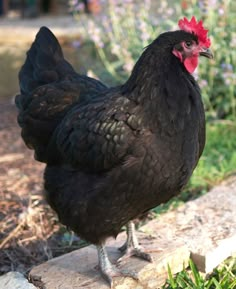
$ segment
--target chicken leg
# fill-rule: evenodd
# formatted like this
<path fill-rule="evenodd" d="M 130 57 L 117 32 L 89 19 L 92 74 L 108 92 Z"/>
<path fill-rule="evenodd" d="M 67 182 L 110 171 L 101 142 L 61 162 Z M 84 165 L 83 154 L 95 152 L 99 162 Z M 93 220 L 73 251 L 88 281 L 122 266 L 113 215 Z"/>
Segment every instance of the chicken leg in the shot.
<path fill-rule="evenodd" d="M 104 243 L 101 244 L 96 246 L 97 247 L 99 264 L 100 270 L 105 280 L 109 282 L 111 289 L 113 285 L 113 277 L 117 277 L 122 276 L 130 277 L 134 279 L 138 280 L 138 276 L 137 273 L 127 270 L 121 270 L 114 266 L 110 261 L 107 254 Z"/>
<path fill-rule="evenodd" d="M 137 237 L 135 233 L 135 226 L 133 222 L 131 220 L 127 225 L 127 239 L 124 245 L 118 249 L 122 252 L 124 252 L 124 255 L 120 258 L 119 258 L 117 262 L 119 263 L 132 256 L 135 256 L 142 259 L 146 260 L 150 262 L 153 262 L 152 256 L 148 253 L 139 245 Z"/>

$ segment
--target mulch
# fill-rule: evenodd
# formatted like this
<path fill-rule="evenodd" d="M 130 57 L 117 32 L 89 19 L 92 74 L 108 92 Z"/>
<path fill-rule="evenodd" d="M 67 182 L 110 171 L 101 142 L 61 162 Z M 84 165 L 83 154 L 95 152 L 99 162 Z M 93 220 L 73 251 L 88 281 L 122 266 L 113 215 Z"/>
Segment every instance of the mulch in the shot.
<path fill-rule="evenodd" d="M 26 148 L 20 136 L 20 129 L 17 124 L 17 111 L 14 105 L 9 101 L 0 102 L 0 203 L 0 275 L 10 271 L 17 271 L 26 275 L 32 267 L 54 257 L 65 253 L 75 249 L 81 246 L 79 238 L 66 230 L 63 226 L 59 224 L 55 214 L 49 207 L 44 200 L 43 195 L 43 185 L 42 181 L 44 165 L 34 160 L 33 156 L 33 152 Z"/>

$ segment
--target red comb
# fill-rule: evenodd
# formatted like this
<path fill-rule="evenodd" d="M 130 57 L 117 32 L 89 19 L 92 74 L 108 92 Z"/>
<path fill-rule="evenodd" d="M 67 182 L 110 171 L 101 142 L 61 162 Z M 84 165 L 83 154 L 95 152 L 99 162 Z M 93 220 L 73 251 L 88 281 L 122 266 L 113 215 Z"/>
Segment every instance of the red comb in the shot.
<path fill-rule="evenodd" d="M 204 29 L 202 20 L 201 19 L 198 23 L 195 17 L 193 16 L 189 22 L 188 19 L 184 17 L 183 19 L 179 20 L 178 24 L 180 29 L 185 31 L 187 32 L 194 33 L 198 38 L 199 43 L 200 45 L 205 47 L 208 48 L 210 47 L 211 43 L 210 39 L 207 36 L 208 30 Z"/>

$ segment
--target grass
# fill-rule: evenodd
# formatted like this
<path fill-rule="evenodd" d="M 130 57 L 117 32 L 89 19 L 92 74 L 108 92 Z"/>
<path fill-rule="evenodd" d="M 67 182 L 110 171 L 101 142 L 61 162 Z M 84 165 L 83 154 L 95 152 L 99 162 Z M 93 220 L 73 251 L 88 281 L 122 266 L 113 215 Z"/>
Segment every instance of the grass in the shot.
<path fill-rule="evenodd" d="M 153 211 L 158 215 L 169 210 L 177 207 L 187 201 L 195 198 L 207 192 L 212 187 L 218 184 L 230 176 L 236 173 L 236 123 L 228 121 L 219 121 L 215 122 L 211 122 L 207 124 L 207 139 L 204 152 L 190 181 L 186 188 L 178 197 L 174 198 L 167 203 L 157 207 Z M 184 269 L 175 276 L 173 276 L 170 268 L 168 268 L 168 279 L 162 289 L 236 289 L 236 256 L 234 256 L 215 269 L 212 274 L 204 277 L 200 274 L 191 260 L 189 262 L 189 269 Z"/>
<path fill-rule="evenodd" d="M 195 198 L 205 193 L 214 186 L 217 185 L 229 176 L 236 174 L 236 123 L 229 121 L 215 121 L 207 123 L 206 132 L 206 145 L 202 156 L 191 178 L 189 183 L 179 196 L 172 199 L 168 202 L 159 206 L 154 209 L 154 213 L 159 214 L 175 208 L 187 201 Z"/>
<path fill-rule="evenodd" d="M 168 267 L 168 275 L 169 277 L 162 289 L 236 289 L 236 258 L 230 258 L 223 264 L 213 271 L 213 273 L 205 277 L 200 274 L 191 260 L 189 262 L 189 270 L 183 270 L 175 276 L 173 276 L 170 267 Z"/>
<path fill-rule="evenodd" d="M 236 174 L 236 123 L 228 121 L 219 121 L 215 122 L 211 122 L 207 124 L 207 137 L 206 146 L 202 157 L 186 189 L 181 193 L 179 197 L 174 198 L 166 204 L 161 205 L 153 210 L 157 215 L 177 207 L 188 200 L 195 198 L 205 193 L 212 187 L 218 184 L 231 175 Z M 191 260 L 189 262 L 189 269 L 184 269 L 175 276 L 173 276 L 170 268 L 168 268 L 168 279 L 162 289 L 236 289 L 236 255 L 222 264 L 212 272 L 214 273 L 204 277 L 200 274 Z"/>
<path fill-rule="evenodd" d="M 207 125 L 207 136 L 206 146 L 204 152 L 194 173 L 191 179 L 189 186 L 193 189 L 197 188 L 202 187 L 206 189 L 213 186 L 217 184 L 235 172 L 236 174 L 236 123 L 229 121 L 215 121 L 217 122 L 212 122 Z"/>

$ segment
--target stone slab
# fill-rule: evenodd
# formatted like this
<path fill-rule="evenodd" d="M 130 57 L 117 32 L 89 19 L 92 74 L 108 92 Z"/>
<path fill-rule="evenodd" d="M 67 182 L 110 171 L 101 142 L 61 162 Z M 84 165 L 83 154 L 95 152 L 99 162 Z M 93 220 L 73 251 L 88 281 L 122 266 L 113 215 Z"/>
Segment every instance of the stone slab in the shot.
<path fill-rule="evenodd" d="M 220 263 L 236 251 L 236 181 L 230 184 L 224 185 L 215 188 L 205 195 L 195 200 L 188 202 L 174 211 L 170 211 L 151 221 L 147 224 L 139 229 L 138 235 L 141 245 L 145 247 L 148 251 L 153 251 L 154 263 L 151 264 L 136 258 L 130 258 L 120 265 L 123 270 L 125 268 L 137 271 L 140 279 L 139 282 L 133 280 L 129 278 L 115 278 L 114 288 L 119 289 L 129 288 L 142 289 L 160 288 L 163 284 L 167 276 L 167 265 L 169 264 L 173 274 L 182 270 L 183 266 L 187 266 L 190 253 L 193 260 L 202 272 L 209 272 Z M 94 246 L 90 246 L 51 260 L 32 269 L 29 276 L 33 280 L 41 280 L 45 289 L 78 289 L 83 288 L 88 289 L 92 288 L 105 289 L 109 287 L 101 277 L 97 268 L 97 254 Z M 117 248 L 125 241 L 125 234 L 123 231 L 118 237 L 116 241 L 112 240 L 108 241 L 108 251 L 111 261 L 114 262 L 121 256 Z"/>
<path fill-rule="evenodd" d="M 34 279 L 41 280 L 45 289 L 97 289 L 105 289 L 110 288 L 101 276 L 97 266 L 98 262 L 97 257 L 97 252 L 95 246 L 89 246 L 51 260 L 32 269 L 30 273 L 30 278 L 34 283 Z M 138 282 L 129 278 L 115 278 L 114 284 L 113 288 L 121 289 L 130 288 L 150 288 L 157 289 L 164 283 L 167 277 L 167 265 L 170 265 L 174 273 L 179 272 L 185 263 L 187 266 L 190 255 L 189 251 L 185 245 L 170 240 L 166 240 L 161 237 L 155 238 L 142 233 L 138 234 L 141 245 L 151 252 L 154 259 L 153 264 L 136 258 L 130 258 L 118 266 L 122 269 L 128 269 L 137 272 L 140 280 Z M 114 264 L 121 255 L 117 248 L 122 245 L 125 240 L 125 233 L 121 233 L 118 237 L 116 241 L 110 239 L 107 245 L 107 249 L 110 259 Z"/>
<path fill-rule="evenodd" d="M 28 282 L 28 281 L 21 273 L 17 272 L 9 272 L 1 276 L 0 277 L 0 289 L 37 289 L 34 285 Z"/>
<path fill-rule="evenodd" d="M 175 239 L 180 242 L 184 242 L 189 249 L 192 258 L 200 271 L 207 273 L 211 272 L 212 270 L 228 257 L 233 255 L 236 251 L 236 181 L 224 185 L 218 186 L 205 195 L 195 200 L 188 202 L 183 206 L 179 207 L 176 211 L 169 212 L 163 215 L 157 220 L 153 220 L 142 228 L 142 231 L 151 234 L 155 236 L 155 231 L 162 235 L 165 239 Z"/>

